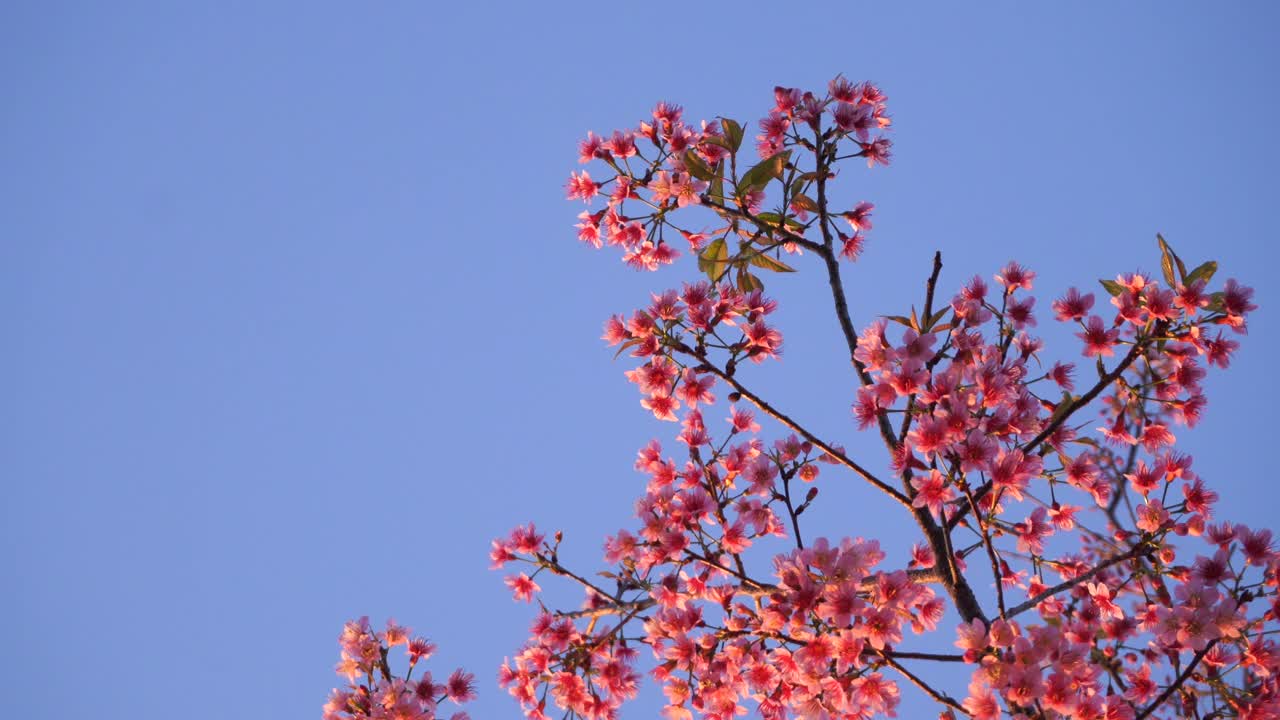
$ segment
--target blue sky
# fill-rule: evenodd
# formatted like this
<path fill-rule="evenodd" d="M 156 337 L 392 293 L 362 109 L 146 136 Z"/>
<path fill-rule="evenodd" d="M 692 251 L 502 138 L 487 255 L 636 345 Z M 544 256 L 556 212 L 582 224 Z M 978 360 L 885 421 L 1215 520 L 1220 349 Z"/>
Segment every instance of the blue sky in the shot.
<path fill-rule="evenodd" d="M 498 662 L 518 647 L 531 616 L 486 568 L 488 540 L 524 520 L 567 531 L 568 557 L 593 568 L 603 536 L 625 525 L 644 481 L 630 469 L 636 448 L 672 431 L 649 418 L 598 338 L 601 321 L 690 273 L 637 274 L 573 239 L 574 207 L 562 195 L 581 135 L 635 124 L 660 98 L 683 104 L 689 117 L 761 117 L 777 84 L 818 88 L 838 72 L 883 86 L 895 121 L 896 164 L 885 170 L 849 173 L 848 198 L 875 202 L 877 223 L 863 261 L 846 276 L 858 325 L 916 301 L 933 250 L 944 251 L 946 290 L 1015 258 L 1038 270 L 1039 309 L 1064 288 L 1135 269 L 1157 270 L 1153 235 L 1160 230 L 1188 261 L 1218 259 L 1223 273 L 1255 287 L 1261 309 L 1230 372 L 1213 375 L 1207 419 L 1179 442 L 1222 496 L 1224 517 L 1264 525 L 1280 499 L 1270 471 L 1255 458 L 1273 442 L 1276 264 L 1271 214 L 1277 206 L 1278 12 L 1272 3 L 1116 3 L 939 5 L 699 3 L 662 8 L 598 3 L 8 3 L 0 11 L 0 360 L 5 401 L 0 416 L 0 567 L 7 582 L 0 606 L 10 620 L 6 708 L 15 717 L 316 717 L 334 677 L 339 626 L 350 616 L 395 617 L 439 642 L 438 672 L 462 663 L 482 680 L 474 718 L 513 717 L 518 708 L 491 683 Z M 852 387 L 818 275 L 809 270 L 775 283 L 788 354 L 755 376 L 788 410 L 854 450 L 875 448 L 849 421 Z M 828 477 L 807 533 L 868 535 L 905 549 L 912 539 L 852 483 Z M 626 717 L 648 717 L 648 699 Z"/>

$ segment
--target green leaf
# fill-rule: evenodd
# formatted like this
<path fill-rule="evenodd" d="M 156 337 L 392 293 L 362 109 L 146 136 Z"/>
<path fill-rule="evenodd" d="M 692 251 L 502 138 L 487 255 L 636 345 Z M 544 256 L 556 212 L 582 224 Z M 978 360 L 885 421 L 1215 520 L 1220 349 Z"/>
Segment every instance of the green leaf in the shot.
<path fill-rule="evenodd" d="M 751 192 L 764 188 L 770 181 L 781 177 L 792 151 L 786 151 L 777 154 L 760 162 L 745 173 L 737 184 L 737 194 L 742 197 Z"/>
<path fill-rule="evenodd" d="M 1125 288 L 1117 282 L 1110 280 L 1102 279 L 1098 281 L 1111 296 L 1118 296 L 1125 292 Z"/>
<path fill-rule="evenodd" d="M 615 360 L 625 351 L 641 343 L 640 338 L 630 338 L 622 343 L 615 354 L 614 359 Z"/>
<path fill-rule="evenodd" d="M 1203 281 L 1207 284 L 1212 279 L 1218 268 L 1216 261 L 1208 261 L 1203 263 L 1187 274 L 1184 280 L 1185 285 L 1190 286 L 1194 284 L 1198 281 Z"/>
<path fill-rule="evenodd" d="M 709 272 L 711 266 L 718 252 L 718 248 L 724 244 L 724 239 L 720 238 L 713 241 L 709 244 L 699 253 L 698 260 L 698 266 L 700 271 L 705 272 Z"/>
<path fill-rule="evenodd" d="M 729 139 L 719 136 L 710 136 L 701 141 L 702 143 L 715 145 L 730 151 L 731 152 L 734 150 Z"/>
<path fill-rule="evenodd" d="M 764 224 L 756 223 L 764 229 L 769 230 L 776 229 L 779 225 L 784 225 L 788 227 L 800 229 L 804 227 L 802 223 L 791 217 L 772 212 L 762 212 L 753 216 L 758 220 L 763 221 Z"/>
<path fill-rule="evenodd" d="M 794 193 L 792 200 L 792 205 L 799 209 L 814 212 L 818 212 L 818 207 L 817 202 L 802 193 Z"/>
<path fill-rule="evenodd" d="M 699 270 L 706 273 L 712 282 L 718 282 L 727 268 L 728 254 L 724 238 L 719 238 L 708 245 L 699 256 L 698 262 Z"/>
<path fill-rule="evenodd" d="M 726 118 L 721 118 L 721 123 L 725 137 L 729 143 L 728 149 L 735 153 L 740 148 L 743 140 L 744 134 L 742 126 L 734 120 Z"/>
<path fill-rule="evenodd" d="M 1173 271 L 1173 266 L 1171 256 L 1166 252 L 1162 253 L 1161 264 L 1162 275 L 1169 287 L 1176 287 L 1177 285 Z"/>
<path fill-rule="evenodd" d="M 790 191 L 793 196 L 803 194 L 816 176 L 812 173 L 805 173 L 793 180 L 790 187 Z M 815 209 L 816 211 L 816 202 Z"/>
<path fill-rule="evenodd" d="M 1223 312 L 1225 309 L 1224 298 L 1225 296 L 1223 292 L 1214 292 L 1209 297 L 1209 303 L 1205 310 L 1212 312 Z"/>
<path fill-rule="evenodd" d="M 889 320 L 896 322 L 908 328 L 912 328 L 912 323 L 909 318 L 902 316 L 887 315 L 885 316 L 881 316 Z"/>
<path fill-rule="evenodd" d="M 749 263 L 754 266 L 770 270 L 776 272 L 795 272 L 794 268 L 787 265 L 779 260 L 768 254 L 759 252 L 752 250 L 748 250 L 752 253 L 748 259 Z"/>
<path fill-rule="evenodd" d="M 1052 424 L 1065 414 L 1070 406 L 1076 401 L 1070 392 L 1063 391 L 1062 398 L 1055 408 L 1048 421 L 1048 424 Z"/>
<path fill-rule="evenodd" d="M 702 159 L 694 150 L 687 150 L 683 156 L 684 164 L 686 168 L 692 176 L 700 180 L 709 181 L 714 179 L 715 175 Z"/>
<path fill-rule="evenodd" d="M 1185 279 L 1187 274 L 1185 265 L 1164 239 L 1161 234 L 1157 233 L 1157 239 L 1162 251 L 1163 255 L 1171 257 L 1178 270 L 1179 278 Z M 1166 277 L 1171 287 L 1177 286 L 1170 277 Z M 1162 259 L 1162 264 L 1166 261 Z"/>
<path fill-rule="evenodd" d="M 711 199 L 722 206 L 725 202 L 723 171 L 723 160 L 717 164 L 714 173 L 714 177 L 711 181 L 708 190 L 708 194 Z"/>
<path fill-rule="evenodd" d="M 737 281 L 738 288 L 744 292 L 748 292 L 759 289 L 763 289 L 763 283 L 755 276 L 749 272 L 742 270 L 738 272 Z"/>
<path fill-rule="evenodd" d="M 945 315 L 953 309 L 949 306 L 946 306 L 931 317 L 927 319 L 927 324 L 925 330 L 928 331 L 938 324 L 938 322 L 942 320 Z"/>

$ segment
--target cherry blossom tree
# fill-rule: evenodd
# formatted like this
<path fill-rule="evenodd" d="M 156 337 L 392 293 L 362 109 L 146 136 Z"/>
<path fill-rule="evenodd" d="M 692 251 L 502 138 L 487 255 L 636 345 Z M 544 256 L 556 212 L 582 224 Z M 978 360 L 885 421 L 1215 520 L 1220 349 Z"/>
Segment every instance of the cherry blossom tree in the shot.
<path fill-rule="evenodd" d="M 841 171 L 888 164 L 892 155 L 885 95 L 874 85 L 837 78 L 821 94 L 779 87 L 752 143 L 745 125 L 725 117 L 690 125 L 678 106 L 661 102 L 638 128 L 586 136 L 568 196 L 588 204 L 576 228 L 583 243 L 616 248 L 629 266 L 650 271 L 687 263 L 690 273 L 635 311 L 608 319 L 603 339 L 635 364 L 625 375 L 638 389 L 643 410 L 675 425 L 674 440 L 643 445 L 634 466 L 646 479 L 633 524 L 604 540 L 604 570 L 570 568 L 560 559 L 561 532 L 548 537 L 530 523 L 493 542 L 491 557 L 516 600 L 539 605 L 528 641 L 499 669 L 499 680 L 530 718 L 615 718 L 647 675 L 662 687 L 668 718 L 864 718 L 894 715 L 903 692 L 918 692 L 937 704 L 941 718 L 1280 718 L 1277 576 L 1280 564 L 1270 530 L 1246 527 L 1214 514 L 1220 484 L 1198 475 L 1174 435 L 1199 423 L 1207 405 L 1201 384 L 1210 365 L 1227 369 L 1254 304 L 1251 290 L 1231 279 L 1219 282 L 1216 262 L 1189 265 L 1158 237 L 1159 277 L 1125 272 L 1094 287 L 1066 288 L 1047 306 L 1053 320 L 1073 327 L 1080 344 L 1052 353 L 1034 333 L 1046 310 L 1032 295 L 1036 274 L 1015 262 L 946 291 L 940 253 L 925 271 L 918 304 L 895 315 L 848 307 L 843 276 L 859 258 L 872 226 L 873 205 L 834 206 L 830 199 Z M 768 275 L 802 270 L 824 275 L 849 362 L 850 424 L 877 437 L 884 455 L 859 458 L 753 387 L 751 367 L 779 357 L 784 337 L 771 318 L 778 304 L 764 293 Z M 436 701 L 470 694 L 394 678 L 385 665 L 386 648 L 403 640 L 394 626 L 378 636 L 358 623 L 343 633 L 344 671 L 356 689 L 335 695 L 332 717 L 430 717 Z M 803 523 L 824 482 L 864 482 L 916 529 L 918 541 L 907 557 L 890 557 L 875 538 L 812 536 Z M 586 598 L 578 608 L 544 605 L 540 585 L 553 580 L 582 586 Z M 414 696 L 425 715 L 392 714 Z"/>

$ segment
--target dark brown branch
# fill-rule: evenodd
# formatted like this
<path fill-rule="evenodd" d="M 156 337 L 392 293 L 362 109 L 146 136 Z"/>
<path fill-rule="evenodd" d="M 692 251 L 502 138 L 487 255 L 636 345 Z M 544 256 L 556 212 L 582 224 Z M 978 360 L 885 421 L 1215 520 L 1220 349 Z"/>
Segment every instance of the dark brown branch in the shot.
<path fill-rule="evenodd" d="M 849 468 L 886 494 L 907 508 L 912 510 L 911 501 L 902 493 L 878 478 L 860 465 L 814 435 L 789 417 L 749 390 L 722 369 L 706 362 L 699 368 L 718 377 L 732 387 L 738 393 L 762 411 L 795 432 L 842 464 Z M 694 355 L 687 347 L 680 347 L 681 351 Z"/>
<path fill-rule="evenodd" d="M 997 602 L 1000 615 L 1003 619 L 1007 615 L 1003 588 L 1003 580 L 999 567 L 996 553 L 987 524 L 982 518 L 971 490 L 967 485 L 963 485 L 963 491 L 978 523 L 982 541 L 989 559 L 997 592 Z"/>
<path fill-rule="evenodd" d="M 1199 663 L 1219 640 L 1215 639 L 1206 644 L 1205 648 L 1196 653 L 1186 668 L 1173 683 L 1168 686 L 1151 704 L 1135 717 L 1135 720 L 1144 720 L 1154 712 L 1175 692 L 1184 684 Z"/>
<path fill-rule="evenodd" d="M 588 608 L 575 611 L 563 611 L 555 613 L 556 617 L 575 619 L 584 618 L 597 618 L 632 611 L 641 612 L 653 606 L 655 602 L 650 596 L 634 601 L 612 603 L 596 608 Z"/>
<path fill-rule="evenodd" d="M 850 360 L 862 385 L 867 386 L 872 385 L 872 380 L 864 364 L 855 357 L 858 338 L 850 316 L 837 259 L 829 248 L 825 247 L 817 252 L 823 259 L 826 267 L 838 321 L 846 340 Z M 882 437 L 889 450 L 897 449 L 897 441 L 885 413 L 881 410 L 878 414 L 878 426 Z"/>
<path fill-rule="evenodd" d="M 935 251 L 935 255 L 933 261 L 933 267 L 929 278 L 926 284 L 926 299 L 924 309 L 924 321 L 926 324 L 933 314 L 933 306 L 936 284 L 942 268 L 942 261 L 940 251 Z"/>
<path fill-rule="evenodd" d="M 1088 571 L 1052 587 L 1010 610 L 1006 616 L 1013 617 L 1034 607 L 1044 600 L 1058 593 L 1071 588 L 1089 580 L 1108 568 L 1118 564 L 1153 552 L 1152 548 L 1139 543 L 1123 554 L 1111 558 Z"/>
<path fill-rule="evenodd" d="M 783 498 L 792 526 L 794 534 L 794 539 L 798 549 L 803 550 L 804 546 L 798 519 L 799 515 L 796 510 L 791 497 L 790 487 L 791 477 L 784 472 L 783 479 Z"/>
<path fill-rule="evenodd" d="M 1050 436 L 1077 411 L 1089 403 L 1123 374 L 1128 368 L 1142 353 L 1146 345 L 1140 340 L 1136 339 L 1130 350 L 1122 360 L 1111 372 L 1106 374 L 1093 388 L 1073 402 L 1065 412 L 1060 413 L 1056 419 L 1051 422 L 1036 436 L 1022 447 L 1024 454 L 1030 453 Z M 1162 335 L 1162 329 L 1157 326 L 1155 335 Z"/>
<path fill-rule="evenodd" d="M 774 592 L 778 588 L 771 584 L 759 582 L 750 577 L 743 572 L 732 569 L 708 557 L 686 550 L 687 557 L 729 574 L 746 584 L 753 586 L 754 590 L 742 590 L 742 593 L 750 595 L 758 591 L 762 593 Z"/>
<path fill-rule="evenodd" d="M 989 624 L 988 619 L 972 589 L 963 574 L 956 565 L 956 559 L 951 550 L 949 535 L 945 525 L 938 524 L 924 507 L 913 510 L 913 516 L 928 541 L 938 563 L 947 569 L 940 573 L 941 580 L 953 601 L 957 610 L 966 623 L 978 618 L 985 624 Z"/>
<path fill-rule="evenodd" d="M 746 211 L 738 209 L 716 202 L 707 195 L 703 195 L 700 199 L 702 204 L 721 213 L 751 222 L 759 228 L 776 234 L 781 237 L 783 241 L 793 243 L 815 252 L 821 252 L 824 248 L 819 244 L 780 225 L 774 225 Z"/>
<path fill-rule="evenodd" d="M 904 667 L 887 654 L 881 653 L 880 657 L 888 665 L 897 671 L 936 701 L 961 713 L 966 716 L 970 715 L 956 700 L 932 687 Z"/>
<path fill-rule="evenodd" d="M 829 168 L 824 156 L 826 147 L 819 136 L 815 153 L 818 222 L 823 238 L 823 245 L 818 252 L 823 259 L 827 269 L 828 279 L 839 324 L 845 337 L 850 360 L 863 386 L 871 386 L 872 380 L 864 365 L 855 356 L 857 345 L 857 334 L 850 316 L 834 246 L 835 240 L 831 232 L 826 190 Z M 878 424 L 883 440 L 891 451 L 898 446 L 886 414 L 882 410 L 878 415 Z"/>
<path fill-rule="evenodd" d="M 899 651 L 885 651 L 883 654 L 893 658 L 902 659 L 914 659 L 945 662 L 965 662 L 963 655 L 957 654 L 943 654 Z"/>

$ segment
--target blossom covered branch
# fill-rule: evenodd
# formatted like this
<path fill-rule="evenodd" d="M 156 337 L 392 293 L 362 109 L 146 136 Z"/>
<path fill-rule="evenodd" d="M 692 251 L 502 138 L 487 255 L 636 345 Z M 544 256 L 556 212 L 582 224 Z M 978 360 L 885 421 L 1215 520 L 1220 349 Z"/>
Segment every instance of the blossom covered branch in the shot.
<path fill-rule="evenodd" d="M 583 140 L 579 160 L 606 168 L 603 180 L 584 171 L 570 175 L 569 198 L 605 205 L 579 215 L 578 238 L 595 247 L 615 246 L 632 268 L 655 271 L 690 252 L 701 278 L 655 294 L 645 308 L 607 321 L 604 340 L 640 362 L 625 374 L 640 389 L 642 406 L 659 420 L 679 422 L 680 461 L 655 440 L 641 450 L 635 467 L 650 478 L 636 509 L 639 526 L 605 540 L 608 589 L 562 567 L 554 543 L 529 526 L 493 542 L 493 565 L 524 564 L 531 570 L 506 579 L 518 600 L 533 601 L 541 572 L 572 578 L 588 593 L 582 609 L 543 610 L 528 643 L 499 675 L 529 717 L 612 718 L 637 691 L 639 657 L 651 654 L 670 718 L 732 719 L 752 706 L 762 718 L 860 718 L 894 714 L 903 678 L 941 706 L 943 717 L 1020 718 L 1274 717 L 1280 714 L 1277 579 L 1279 562 L 1270 531 L 1214 520 L 1216 493 L 1175 446 L 1174 427 L 1197 425 L 1207 404 L 1201 383 L 1207 366 L 1228 367 L 1253 306 L 1251 290 L 1230 279 L 1215 291 L 1216 262 L 1189 267 L 1160 237 L 1161 278 L 1130 272 L 1100 283 L 1110 305 L 1098 307 L 1096 294 L 1071 287 L 1050 305 L 1054 319 L 1071 325 L 1098 377 L 1076 396 L 1077 363 L 1050 357 L 1035 330 L 1034 272 L 1012 261 L 994 275 L 995 289 L 975 276 L 946 303 L 939 303 L 940 253 L 925 281 L 924 312 L 882 316 L 858 331 L 844 289 L 841 264 L 859 260 L 872 227 L 870 202 L 835 208 L 830 197 L 842 163 L 889 164 L 887 99 L 877 86 L 836 78 L 822 95 L 778 87 L 751 153 L 743 124 L 724 118 L 689 125 L 680 107 L 662 102 L 638 128 Z M 794 270 L 808 252 L 819 260 L 858 383 L 849 391 L 856 428 L 876 428 L 901 490 L 880 478 L 871 461 L 855 458 L 748 388 L 744 367 L 780 357 L 783 341 L 761 276 Z M 922 534 L 910 557 L 891 564 L 875 539 L 804 540 L 802 514 L 816 499 L 823 465 L 849 470 L 910 513 Z M 907 663 L 959 661 L 976 665 L 966 692 L 940 688 Z M 928 586 L 939 582 L 961 620 L 954 656 L 937 645 L 948 603 Z M 727 386 L 727 428 L 707 425 L 718 382 Z M 968 560 L 980 550 L 995 582 L 971 581 Z M 784 432 L 770 443 L 747 402 Z M 921 636 L 922 650 L 899 650 L 907 630 Z M 780 542 L 767 572 L 755 567 Z"/>

